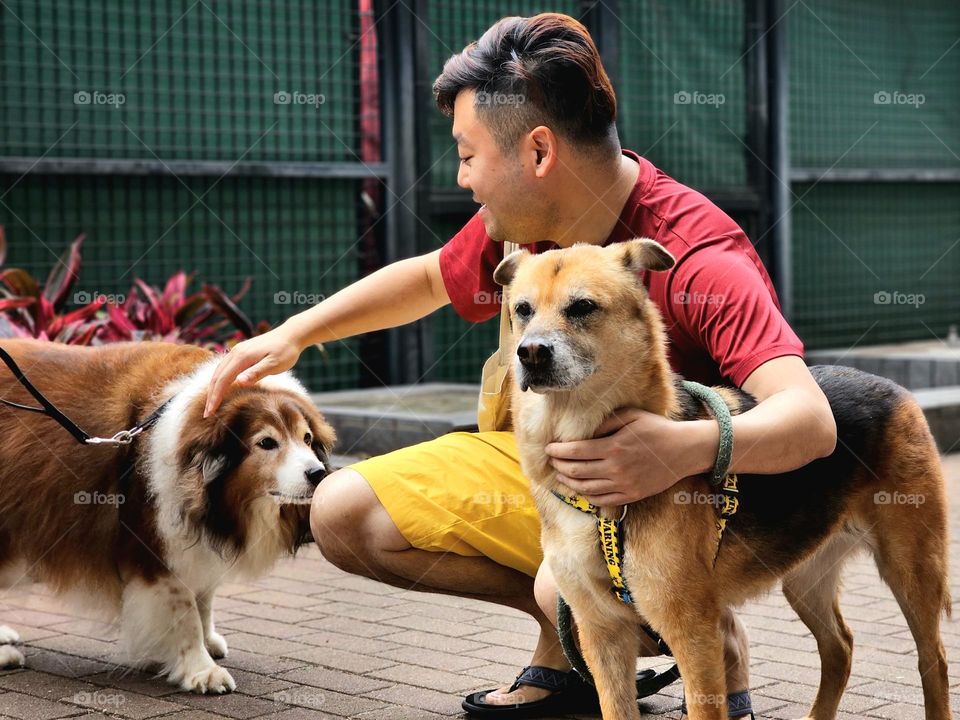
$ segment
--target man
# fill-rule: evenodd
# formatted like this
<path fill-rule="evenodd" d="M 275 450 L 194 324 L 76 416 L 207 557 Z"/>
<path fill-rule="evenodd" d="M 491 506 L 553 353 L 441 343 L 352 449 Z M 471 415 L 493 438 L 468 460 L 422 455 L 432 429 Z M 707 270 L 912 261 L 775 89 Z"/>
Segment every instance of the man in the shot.
<path fill-rule="evenodd" d="M 771 282 L 743 230 L 704 197 L 674 181 L 636 154 L 621 149 L 615 126 L 616 99 L 593 42 L 583 25 L 564 15 L 544 14 L 529 18 L 505 18 L 447 62 L 434 87 L 439 108 L 451 118 L 461 162 L 457 181 L 483 205 L 465 227 L 440 250 L 389 265 L 262 336 L 238 344 L 222 361 L 210 385 L 207 411 L 212 413 L 235 378 L 243 385 L 292 367 L 305 347 L 414 321 L 449 303 L 467 320 L 482 321 L 497 315 L 498 305 L 477 301 L 496 295 L 491 273 L 502 257 L 504 239 L 536 251 L 580 243 L 605 244 L 640 236 L 656 238 L 678 259 L 675 269 L 643 278 L 667 323 L 673 369 L 703 383 L 730 381 L 757 397 L 757 407 L 734 418 L 735 447 L 731 472 L 783 473 L 831 453 L 837 433 L 830 407 L 802 361 L 802 345 L 781 315 Z M 557 641 L 552 614 L 556 592 L 546 570 L 533 583 L 541 559 L 537 516 L 520 469 L 511 432 L 456 433 L 339 470 L 327 477 L 315 493 L 311 519 L 314 537 L 327 560 L 346 570 L 401 587 L 487 600 L 523 610 L 536 619 L 542 631 L 530 666 L 546 669 L 525 672 L 518 685 L 471 696 L 467 709 L 508 711 L 518 717 L 570 708 L 591 691 L 575 682 Z M 610 417 L 595 440 L 550 445 L 554 466 L 572 490 L 598 505 L 622 505 L 667 490 L 680 478 L 709 471 L 716 457 L 720 435 L 714 422 L 679 423 L 634 409 Z M 725 621 L 728 688 L 749 688 L 746 635 L 731 612 Z"/>

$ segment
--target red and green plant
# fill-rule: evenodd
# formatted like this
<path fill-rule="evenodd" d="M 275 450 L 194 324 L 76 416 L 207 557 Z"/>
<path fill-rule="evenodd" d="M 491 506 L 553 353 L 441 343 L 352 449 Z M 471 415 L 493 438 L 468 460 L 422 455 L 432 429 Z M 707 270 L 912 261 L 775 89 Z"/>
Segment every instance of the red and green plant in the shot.
<path fill-rule="evenodd" d="M 193 277 L 180 270 L 169 278 L 161 290 L 137 278 L 121 303 L 112 302 L 106 296 L 100 295 L 74 309 L 67 310 L 68 301 L 79 276 L 82 263 L 81 250 L 85 238 L 82 234 L 75 239 L 51 270 L 42 286 L 27 272 L 18 268 L 3 269 L 7 247 L 3 226 L 0 226 L 0 337 L 30 337 L 77 345 L 94 345 L 133 340 L 161 340 L 199 345 L 221 351 L 241 340 L 269 330 L 267 322 L 260 322 L 256 327 L 238 307 L 238 303 L 250 288 L 251 281 L 248 277 L 239 291 L 231 297 L 215 285 L 205 283 L 200 291 L 187 293 Z"/>

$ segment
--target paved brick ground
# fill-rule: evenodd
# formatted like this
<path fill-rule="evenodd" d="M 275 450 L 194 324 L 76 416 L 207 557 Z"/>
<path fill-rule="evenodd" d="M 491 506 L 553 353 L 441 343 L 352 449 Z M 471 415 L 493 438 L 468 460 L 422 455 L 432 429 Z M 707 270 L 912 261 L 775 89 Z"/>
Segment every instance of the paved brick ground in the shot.
<path fill-rule="evenodd" d="M 527 659 L 535 641 L 535 624 L 518 613 L 477 602 L 406 592 L 343 574 L 326 563 L 312 546 L 295 560 L 283 563 L 261 582 L 226 586 L 217 601 L 217 624 L 232 648 L 225 663 L 239 684 L 236 694 L 206 698 L 177 692 L 149 675 L 127 671 L 115 662 L 114 631 L 76 614 L 36 586 L 0 594 L 0 620 L 17 628 L 24 638 L 29 669 L 0 673 L 0 719 L 44 720 L 64 717 L 184 720 L 267 717 L 277 720 L 352 717 L 373 720 L 407 720 L 459 715 L 461 694 L 510 680 Z M 910 719 L 924 717 L 914 644 L 892 596 L 879 580 L 871 562 L 863 558 L 847 567 L 843 608 L 856 639 L 854 670 L 839 718 Z M 814 642 L 778 593 L 746 607 L 742 614 L 751 638 L 754 705 L 761 718 L 796 718 L 804 715 L 820 675 Z M 943 630 L 950 660 L 954 707 L 960 710 L 960 626 L 946 622 Z M 645 705 L 649 717 L 678 718 L 680 688 L 677 684 Z M 953 537 L 960 537 L 960 456 L 945 459 L 953 501 Z M 960 578 L 960 553 L 953 543 L 953 578 Z M 960 598 L 960 589 L 954 580 L 953 595 Z"/>

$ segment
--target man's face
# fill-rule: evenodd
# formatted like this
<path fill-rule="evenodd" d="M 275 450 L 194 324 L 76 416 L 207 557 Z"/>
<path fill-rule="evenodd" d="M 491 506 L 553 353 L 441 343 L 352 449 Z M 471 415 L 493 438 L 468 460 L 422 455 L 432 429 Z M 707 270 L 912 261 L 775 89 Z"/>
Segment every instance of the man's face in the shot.
<path fill-rule="evenodd" d="M 465 90 L 458 94 L 454 108 L 453 134 L 460 159 L 457 182 L 459 186 L 471 191 L 476 202 L 481 203 L 479 214 L 488 236 L 495 241 L 508 241 L 523 244 L 547 240 L 551 215 L 543 182 L 538 183 L 535 173 L 535 154 L 527 151 L 523 137 L 509 153 L 502 152 L 489 130 L 477 116 L 475 108 L 475 91 Z"/>

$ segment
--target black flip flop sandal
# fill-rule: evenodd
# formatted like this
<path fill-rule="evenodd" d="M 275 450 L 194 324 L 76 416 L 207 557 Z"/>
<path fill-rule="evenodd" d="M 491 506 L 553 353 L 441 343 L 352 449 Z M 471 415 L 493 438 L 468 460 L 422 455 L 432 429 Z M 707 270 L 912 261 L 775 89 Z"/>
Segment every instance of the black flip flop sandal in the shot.
<path fill-rule="evenodd" d="M 487 718 L 534 718 L 552 715 L 582 712 L 587 713 L 599 711 L 599 702 L 596 690 L 591 684 L 585 682 L 576 671 L 565 672 L 538 666 L 527 666 L 520 674 L 510 688 L 510 693 L 522 686 L 531 686 L 550 690 L 552 694 L 541 700 L 511 705 L 496 705 L 485 702 L 486 695 L 494 690 L 472 693 L 462 701 L 462 708 L 470 715 Z M 659 674 L 651 669 L 638 671 L 636 678 L 638 698 L 643 698 L 658 692 L 680 677 L 675 666 L 669 670 Z"/>

